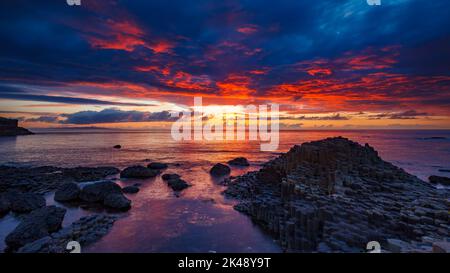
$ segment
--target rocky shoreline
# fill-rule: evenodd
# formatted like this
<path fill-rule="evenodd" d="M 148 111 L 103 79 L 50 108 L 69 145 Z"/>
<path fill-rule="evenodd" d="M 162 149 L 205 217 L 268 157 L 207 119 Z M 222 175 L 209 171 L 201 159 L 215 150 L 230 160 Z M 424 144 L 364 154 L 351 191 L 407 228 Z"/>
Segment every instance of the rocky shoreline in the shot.
<path fill-rule="evenodd" d="M 112 181 L 104 180 L 109 176 L 119 173 L 119 169 L 112 167 L 103 167 L 91 168 L 87 167 L 65 168 L 60 168 L 48 166 L 31 168 L 21 167 L 0 166 L 0 218 L 10 212 L 14 214 L 20 221 L 19 225 L 4 239 L 7 245 L 6 252 L 51 252 L 62 253 L 69 252 L 66 248 L 69 241 L 78 241 L 83 247 L 96 241 L 108 233 L 118 216 L 106 214 L 94 214 L 80 219 L 67 227 L 61 228 L 67 209 L 59 206 L 46 206 L 44 194 L 55 191 L 54 200 L 63 204 L 69 204 L 86 208 L 102 206 L 117 211 L 129 208 L 131 202 L 123 195 L 120 187 Z M 99 205 L 97 201 L 102 201 Z"/>
<path fill-rule="evenodd" d="M 432 184 L 425 182 L 380 158 L 375 150 L 367 144 L 363 146 L 341 137 L 312 142 L 293 147 L 290 151 L 264 164 L 260 170 L 237 177 L 230 176 L 231 166 L 244 167 L 250 164 L 246 158 L 240 157 L 230 160 L 228 164 L 218 163 L 211 167 L 210 174 L 215 179 L 223 179 L 220 184 L 228 186 L 224 194 L 239 201 L 235 209 L 250 216 L 252 220 L 275 237 L 286 252 L 365 252 L 368 241 L 379 241 L 384 252 L 449 252 L 449 201 L 450 195 L 448 190 L 437 190 Z M 62 168 L 47 166 L 33 168 L 0 166 L 0 218 L 12 212 L 21 222 L 6 238 L 7 252 L 31 253 L 36 252 L 70 252 L 66 248 L 69 241 L 77 241 L 84 247 L 95 242 L 108 233 L 122 212 L 133 208 L 127 194 L 137 194 L 142 183 L 135 183 L 122 188 L 111 177 L 120 175 L 121 179 L 130 180 L 153 178 L 160 175 L 165 184 L 174 191 L 175 196 L 192 185 L 184 180 L 177 173 L 165 172 L 169 165 L 159 162 L 152 162 L 146 166 L 134 165 L 121 170 L 114 167 L 88 167 Z M 54 200 L 63 206 L 97 210 L 97 212 L 73 222 L 70 226 L 61 227 L 67 211 L 65 207 L 47 205 L 43 195 L 54 191 Z M 433 176 L 429 182 L 443 184 L 448 180 Z"/>
<path fill-rule="evenodd" d="M 161 174 L 169 165 L 159 162 L 152 162 L 146 167 L 137 165 L 128 167 L 121 171 L 114 167 L 85 167 L 63 168 L 48 166 L 28 168 L 30 167 L 22 167 L 0 166 L 0 218 L 11 212 L 20 220 L 19 224 L 6 238 L 7 252 L 62 252 L 69 252 L 66 248 L 68 242 L 77 241 L 83 247 L 96 241 L 108 233 L 114 222 L 121 216 L 117 214 L 128 210 L 132 207 L 131 201 L 124 194 L 138 194 L 141 183 L 136 183 L 122 188 L 110 177 L 120 174 L 121 179 L 142 179 L 151 178 Z M 55 206 L 46 206 L 44 194 L 54 192 L 54 200 L 62 205 L 70 207 L 80 207 L 84 209 L 101 210 L 105 213 L 95 214 L 81 218 L 67 227 L 62 228 L 62 223 L 67 210 L 63 207 Z M 161 177 L 174 192 L 177 197 L 179 192 L 191 186 L 178 175 L 169 173 Z"/>
<path fill-rule="evenodd" d="M 380 242 L 382 252 L 450 252 L 449 190 L 438 190 L 430 184 L 381 159 L 376 151 L 367 144 L 363 146 L 344 138 L 339 137 L 306 143 L 294 147 L 288 152 L 265 164 L 260 171 L 251 172 L 230 181 L 224 195 L 240 200 L 235 209 L 246 214 L 260 226 L 274 235 L 285 251 L 290 252 L 367 252 L 367 243 L 371 241 Z"/>

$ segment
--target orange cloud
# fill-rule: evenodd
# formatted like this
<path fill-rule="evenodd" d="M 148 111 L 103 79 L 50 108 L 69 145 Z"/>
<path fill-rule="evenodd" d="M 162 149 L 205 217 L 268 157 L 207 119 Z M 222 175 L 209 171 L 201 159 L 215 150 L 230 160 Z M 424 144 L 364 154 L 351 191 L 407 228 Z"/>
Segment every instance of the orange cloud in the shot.
<path fill-rule="evenodd" d="M 216 85 L 219 89 L 220 94 L 224 96 L 231 96 L 243 98 L 248 98 L 257 91 L 254 89 L 250 88 L 251 78 L 243 75 L 231 74 L 225 80 L 220 82 L 216 82 Z"/>
<path fill-rule="evenodd" d="M 168 86 L 191 90 L 210 90 L 211 81 L 208 76 L 204 75 L 196 76 L 194 76 L 186 72 L 181 71 L 177 71 L 174 76 L 168 79 L 166 79 L 164 83 Z"/>

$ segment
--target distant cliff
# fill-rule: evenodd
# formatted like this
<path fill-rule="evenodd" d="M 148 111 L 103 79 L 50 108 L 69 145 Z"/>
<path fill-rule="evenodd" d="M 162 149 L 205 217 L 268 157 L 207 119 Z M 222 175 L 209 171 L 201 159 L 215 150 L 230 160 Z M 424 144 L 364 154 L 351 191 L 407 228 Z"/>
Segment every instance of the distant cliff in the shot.
<path fill-rule="evenodd" d="M 0 137 L 3 136 L 11 136 L 24 135 L 28 135 L 33 134 L 32 132 L 24 128 L 18 126 L 18 120 L 14 119 L 9 119 L 1 117 L 0 118 Z"/>

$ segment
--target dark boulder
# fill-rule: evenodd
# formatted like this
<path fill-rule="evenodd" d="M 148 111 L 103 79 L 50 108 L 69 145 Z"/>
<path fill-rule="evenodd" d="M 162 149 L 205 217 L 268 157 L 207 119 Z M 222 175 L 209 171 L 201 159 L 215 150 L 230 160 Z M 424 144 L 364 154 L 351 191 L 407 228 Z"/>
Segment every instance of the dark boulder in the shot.
<path fill-rule="evenodd" d="M 122 193 L 114 193 L 106 196 L 103 202 L 104 205 L 111 208 L 116 209 L 123 210 L 127 210 L 131 208 L 131 201 L 125 197 Z"/>
<path fill-rule="evenodd" d="M 139 192 L 140 189 L 136 186 L 127 186 L 123 188 L 122 187 L 122 192 L 125 193 L 135 193 Z"/>
<path fill-rule="evenodd" d="M 73 201 L 78 199 L 80 194 L 81 190 L 78 184 L 74 183 L 65 183 L 60 186 L 55 193 L 54 200 L 61 202 Z"/>
<path fill-rule="evenodd" d="M 147 166 L 149 169 L 160 170 L 168 168 L 168 165 L 164 163 L 158 162 L 153 162 L 147 165 Z"/>
<path fill-rule="evenodd" d="M 450 178 L 447 177 L 435 176 L 434 175 L 429 177 L 429 182 L 433 184 L 440 184 L 448 186 L 450 186 Z"/>
<path fill-rule="evenodd" d="M 121 194 L 121 190 L 120 186 L 113 182 L 109 181 L 103 181 L 91 184 L 90 184 L 83 187 L 80 193 L 80 199 L 87 202 L 103 202 L 106 196 L 112 194 Z"/>
<path fill-rule="evenodd" d="M 248 166 L 250 165 L 248 161 L 245 157 L 238 157 L 232 160 L 228 161 L 228 164 L 236 166 Z"/>
<path fill-rule="evenodd" d="M 121 149 L 122 148 L 121 145 L 116 145 L 112 147 L 115 149 Z"/>
<path fill-rule="evenodd" d="M 142 179 L 154 177 L 158 175 L 160 171 L 152 169 L 151 169 L 141 166 L 133 166 L 125 168 L 120 174 L 120 178 L 133 178 Z"/>
<path fill-rule="evenodd" d="M 48 206 L 35 210 L 25 217 L 19 225 L 6 237 L 5 241 L 9 248 L 14 250 L 26 244 L 47 236 L 51 233 L 56 231 L 61 228 L 62 221 L 66 212 L 66 209 L 54 206 Z"/>
<path fill-rule="evenodd" d="M 222 176 L 227 175 L 230 173 L 231 169 L 226 165 L 221 163 L 217 163 L 211 168 L 210 173 L 211 175 L 216 176 Z"/>
<path fill-rule="evenodd" d="M 0 216 L 1 216 L 9 212 L 11 207 L 11 202 L 10 204 L 9 198 L 7 198 L 6 194 L 0 194 Z"/>
<path fill-rule="evenodd" d="M 172 190 L 177 191 L 181 191 L 185 189 L 190 186 L 187 182 L 180 178 L 176 178 L 167 181 L 168 185 L 168 186 L 172 188 Z"/>
<path fill-rule="evenodd" d="M 74 167 L 76 168 L 64 169 L 62 170 L 64 177 L 70 177 L 74 180 L 78 182 L 86 182 L 99 180 L 104 178 L 107 176 L 114 175 L 120 172 L 120 170 L 114 167 Z"/>
<path fill-rule="evenodd" d="M 44 207 L 46 204 L 45 198 L 42 196 L 38 194 L 32 193 L 23 193 L 13 192 L 8 194 L 8 197 L 11 204 L 11 209 L 13 212 L 20 213 L 27 213 L 39 208 Z"/>
<path fill-rule="evenodd" d="M 161 178 L 165 181 L 169 180 L 176 179 L 180 178 L 180 175 L 172 173 L 165 173 L 167 174 L 163 174 Z"/>

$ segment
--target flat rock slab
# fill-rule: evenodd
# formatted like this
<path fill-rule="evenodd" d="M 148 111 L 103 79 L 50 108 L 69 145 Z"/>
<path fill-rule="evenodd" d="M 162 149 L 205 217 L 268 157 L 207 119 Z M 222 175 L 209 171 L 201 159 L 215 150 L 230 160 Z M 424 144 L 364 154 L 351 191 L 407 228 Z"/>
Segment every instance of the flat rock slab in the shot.
<path fill-rule="evenodd" d="M 63 221 L 66 209 L 54 206 L 48 206 L 35 210 L 25 217 L 19 225 L 6 237 L 5 241 L 9 248 L 14 250 L 26 244 L 42 238 L 47 236 L 51 233 L 56 231 L 61 228 L 62 221 Z"/>
<path fill-rule="evenodd" d="M 47 236 L 27 244 L 18 250 L 19 253 L 66 253 L 71 251 L 67 249 L 67 244 L 72 241 L 78 242 L 81 246 L 81 252 L 83 252 L 83 248 L 97 241 L 109 232 L 117 218 L 116 216 L 98 214 L 80 218 L 79 220 L 73 223 L 68 227 L 62 229 Z"/>

